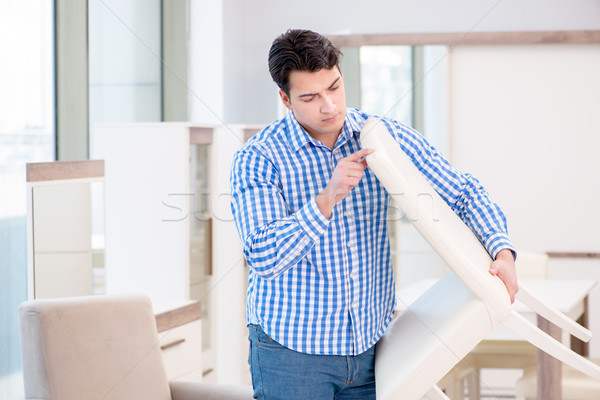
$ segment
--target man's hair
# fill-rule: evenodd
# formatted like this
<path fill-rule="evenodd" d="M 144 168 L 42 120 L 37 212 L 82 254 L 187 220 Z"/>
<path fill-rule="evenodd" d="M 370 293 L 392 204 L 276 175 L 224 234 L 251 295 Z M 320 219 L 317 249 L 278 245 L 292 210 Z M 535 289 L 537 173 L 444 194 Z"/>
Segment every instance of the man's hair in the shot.
<path fill-rule="evenodd" d="M 303 71 L 314 72 L 324 69 L 331 69 L 338 66 L 339 61 L 339 57 L 342 53 L 326 38 L 319 34 L 309 30 L 291 29 L 286 32 L 275 39 L 272 44 L 269 54 L 268 60 L 270 73 L 273 80 L 278 86 L 282 90 L 289 95 L 289 76 L 292 71 Z"/>

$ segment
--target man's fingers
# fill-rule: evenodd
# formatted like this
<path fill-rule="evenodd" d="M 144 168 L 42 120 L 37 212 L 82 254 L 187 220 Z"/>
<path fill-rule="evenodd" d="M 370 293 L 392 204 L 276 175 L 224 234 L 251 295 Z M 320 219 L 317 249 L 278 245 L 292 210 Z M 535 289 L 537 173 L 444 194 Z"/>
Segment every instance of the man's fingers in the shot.
<path fill-rule="evenodd" d="M 367 168 L 368 164 L 367 163 L 366 158 L 363 158 L 362 160 L 358 162 L 362 167 L 363 170 Z"/>
<path fill-rule="evenodd" d="M 514 303 L 516 296 L 517 291 L 518 293 L 518 286 L 517 282 L 507 277 L 503 273 L 502 269 L 498 268 L 497 264 L 493 264 L 489 270 L 490 275 L 498 276 L 503 282 L 506 288 L 510 298 L 511 303 Z"/>
<path fill-rule="evenodd" d="M 364 157 L 374 152 L 374 150 L 369 148 L 365 148 L 353 153 L 345 158 L 346 161 L 351 161 L 355 162 Z"/>

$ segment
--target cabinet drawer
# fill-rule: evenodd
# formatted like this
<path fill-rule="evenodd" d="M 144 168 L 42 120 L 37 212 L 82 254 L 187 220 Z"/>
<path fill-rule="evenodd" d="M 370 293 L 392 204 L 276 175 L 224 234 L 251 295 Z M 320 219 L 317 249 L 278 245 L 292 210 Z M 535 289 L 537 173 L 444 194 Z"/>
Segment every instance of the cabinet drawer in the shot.
<path fill-rule="evenodd" d="M 197 370 L 201 371 L 202 365 L 201 359 L 202 355 L 201 324 L 201 320 L 194 321 L 160 333 L 160 344 L 167 373 L 168 380 L 173 380 L 189 374 Z"/>

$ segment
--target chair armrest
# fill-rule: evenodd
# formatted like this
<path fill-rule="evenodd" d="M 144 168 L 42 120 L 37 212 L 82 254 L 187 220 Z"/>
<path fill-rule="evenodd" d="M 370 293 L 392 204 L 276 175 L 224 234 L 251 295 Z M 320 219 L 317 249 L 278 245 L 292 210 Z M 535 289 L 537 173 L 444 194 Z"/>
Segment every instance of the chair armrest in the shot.
<path fill-rule="evenodd" d="M 233 385 L 206 384 L 195 382 L 170 382 L 171 394 L 173 400 L 195 400 L 199 399 L 206 400 L 250 400 L 253 396 L 253 392 L 251 386 Z"/>

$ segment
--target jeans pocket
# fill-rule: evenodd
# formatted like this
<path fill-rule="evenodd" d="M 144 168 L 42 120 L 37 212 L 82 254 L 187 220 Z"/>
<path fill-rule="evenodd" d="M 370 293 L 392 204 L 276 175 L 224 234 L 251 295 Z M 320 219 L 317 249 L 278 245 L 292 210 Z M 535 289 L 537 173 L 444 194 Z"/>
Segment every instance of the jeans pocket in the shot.
<path fill-rule="evenodd" d="M 251 333 L 250 335 L 250 339 L 256 342 L 256 347 L 277 349 L 278 348 L 285 349 L 287 348 L 276 341 L 263 331 L 263 330 L 260 326 L 251 324 L 249 327 Z"/>
<path fill-rule="evenodd" d="M 285 347 L 267 335 L 263 333 L 263 335 L 259 335 L 258 339 L 257 340 L 257 346 L 261 348 L 278 349 L 286 349 L 286 347 Z"/>

